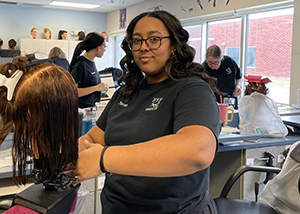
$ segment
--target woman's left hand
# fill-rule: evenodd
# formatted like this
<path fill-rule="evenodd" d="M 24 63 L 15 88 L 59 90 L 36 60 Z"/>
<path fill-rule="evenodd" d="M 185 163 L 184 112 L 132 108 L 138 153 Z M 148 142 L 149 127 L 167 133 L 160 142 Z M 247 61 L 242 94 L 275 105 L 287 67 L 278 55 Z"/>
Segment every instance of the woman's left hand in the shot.
<path fill-rule="evenodd" d="M 78 159 L 77 162 L 77 166 L 75 170 L 71 173 L 68 173 L 69 177 L 76 177 L 74 176 L 78 175 L 77 180 L 71 183 L 75 184 L 83 181 L 86 180 L 94 178 L 102 174 L 99 163 L 102 149 L 103 149 L 103 146 L 97 143 L 98 144 L 91 143 L 86 140 L 85 139 L 84 143 L 87 149 L 79 153 Z"/>

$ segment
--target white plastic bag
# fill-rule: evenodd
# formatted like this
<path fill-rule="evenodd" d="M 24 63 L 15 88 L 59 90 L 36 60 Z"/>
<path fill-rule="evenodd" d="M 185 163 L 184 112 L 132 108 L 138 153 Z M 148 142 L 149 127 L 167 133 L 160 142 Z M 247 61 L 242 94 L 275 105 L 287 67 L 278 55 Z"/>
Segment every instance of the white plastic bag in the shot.
<path fill-rule="evenodd" d="M 280 117 L 277 106 L 273 100 L 267 96 L 257 92 L 255 92 L 250 95 L 247 95 L 242 98 L 239 103 L 239 120 L 240 118 L 239 128 L 242 130 L 258 134 L 262 137 L 284 137 L 289 133 L 286 127 L 283 123 Z"/>

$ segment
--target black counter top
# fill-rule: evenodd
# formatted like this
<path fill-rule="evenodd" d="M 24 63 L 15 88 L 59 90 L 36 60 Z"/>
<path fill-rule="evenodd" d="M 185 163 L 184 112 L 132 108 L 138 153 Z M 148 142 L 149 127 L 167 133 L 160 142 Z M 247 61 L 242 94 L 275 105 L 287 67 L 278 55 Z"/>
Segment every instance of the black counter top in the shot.
<path fill-rule="evenodd" d="M 300 135 L 294 135 L 292 136 L 287 136 L 283 138 L 273 138 L 269 137 L 259 138 L 258 141 L 232 141 L 228 141 L 223 143 L 219 143 L 219 152 L 233 151 L 236 150 L 251 149 L 258 148 L 275 146 L 290 145 L 298 141 L 300 141 Z"/>

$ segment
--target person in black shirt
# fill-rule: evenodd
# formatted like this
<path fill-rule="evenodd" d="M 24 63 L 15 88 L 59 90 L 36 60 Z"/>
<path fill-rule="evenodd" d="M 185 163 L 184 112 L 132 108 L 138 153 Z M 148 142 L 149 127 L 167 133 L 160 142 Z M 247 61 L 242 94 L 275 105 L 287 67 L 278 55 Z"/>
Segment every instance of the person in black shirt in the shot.
<path fill-rule="evenodd" d="M 69 63 L 64 52 L 60 49 L 62 48 L 57 47 L 53 47 L 50 51 L 48 57 L 48 58 L 52 60 L 53 63 L 59 66 L 68 71 L 69 69 Z"/>
<path fill-rule="evenodd" d="M 213 77 L 217 78 L 218 82 L 217 88 L 222 92 L 223 92 L 226 97 L 235 97 L 236 101 L 235 107 L 237 108 L 237 98 L 241 94 L 242 78 L 242 74 L 237 64 L 231 57 L 227 56 L 222 56 L 222 51 L 220 47 L 216 45 L 212 45 L 207 49 L 205 57 L 206 57 L 205 61 L 203 64 L 206 70 L 207 74 Z M 220 101 L 220 96 L 216 94 L 216 98 L 219 103 Z"/>
<path fill-rule="evenodd" d="M 195 50 L 187 44 L 189 35 L 175 16 L 165 11 L 144 12 L 133 19 L 128 26 L 126 35 L 121 46 L 126 53 L 119 63 L 124 73 L 118 80 L 120 87 L 114 94 L 94 126 L 78 140 L 80 152 L 77 167 L 73 174 L 78 176 L 75 183 L 98 176 L 102 173 L 106 173 L 105 183 L 101 194 L 102 214 L 118 213 L 127 214 L 193 214 L 197 213 L 206 214 L 217 214 L 216 207 L 207 190 L 209 185 L 209 168 L 218 149 L 218 136 L 220 131 L 219 112 L 212 89 L 216 89 L 216 79 L 211 77 L 206 74 L 202 65 L 193 62 Z"/>
<path fill-rule="evenodd" d="M 79 108 L 85 108 L 95 106 L 95 102 L 100 102 L 101 95 L 101 91 L 108 91 L 109 86 L 105 83 L 101 83 L 100 75 L 93 60 L 97 57 L 101 58 L 104 53 L 106 48 L 105 39 L 97 33 L 93 32 L 87 35 L 82 42 L 78 43 L 73 54 L 72 60 L 69 69 L 70 72 L 78 86 Z M 81 53 L 85 50 L 86 51 L 82 56 Z"/>

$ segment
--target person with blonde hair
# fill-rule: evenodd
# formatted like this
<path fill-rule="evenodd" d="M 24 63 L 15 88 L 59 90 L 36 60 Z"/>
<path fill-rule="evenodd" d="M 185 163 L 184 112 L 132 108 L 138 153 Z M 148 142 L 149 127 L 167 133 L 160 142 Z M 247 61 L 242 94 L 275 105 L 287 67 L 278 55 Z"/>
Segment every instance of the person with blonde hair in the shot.
<path fill-rule="evenodd" d="M 217 78 L 218 82 L 217 88 L 227 97 L 231 97 L 235 99 L 235 108 L 238 109 L 238 104 L 237 97 L 241 94 L 242 80 L 242 74 L 236 62 L 231 57 L 226 55 L 222 55 L 222 49 L 217 45 L 211 45 L 207 50 L 205 56 L 205 60 L 203 64 L 208 75 Z M 220 96 L 216 94 L 216 100 L 221 103 Z"/>
<path fill-rule="evenodd" d="M 45 39 L 51 39 L 51 33 L 50 29 L 46 28 L 44 28 L 44 35 Z"/>
<path fill-rule="evenodd" d="M 53 63 L 57 65 L 62 67 L 64 69 L 68 71 L 69 67 L 69 63 L 67 59 L 66 60 L 66 56 L 62 49 L 58 47 L 53 47 L 50 51 L 48 57 L 48 58 L 52 60 Z"/>

